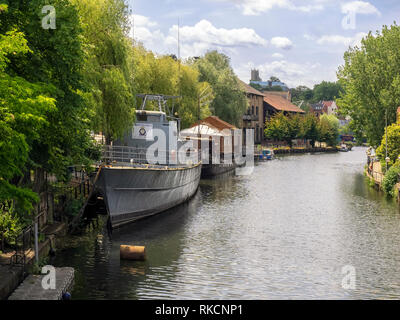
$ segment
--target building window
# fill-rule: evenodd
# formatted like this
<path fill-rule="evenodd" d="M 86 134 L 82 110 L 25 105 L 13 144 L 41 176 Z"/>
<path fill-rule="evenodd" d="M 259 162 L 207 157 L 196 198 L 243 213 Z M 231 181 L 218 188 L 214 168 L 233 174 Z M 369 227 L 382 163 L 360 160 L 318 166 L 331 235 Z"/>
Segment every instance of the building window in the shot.
<path fill-rule="evenodd" d="M 254 106 L 252 106 L 252 115 L 254 115 Z"/>
<path fill-rule="evenodd" d="M 259 111 L 259 107 L 257 105 L 256 110 L 256 114 L 258 117 Z"/>

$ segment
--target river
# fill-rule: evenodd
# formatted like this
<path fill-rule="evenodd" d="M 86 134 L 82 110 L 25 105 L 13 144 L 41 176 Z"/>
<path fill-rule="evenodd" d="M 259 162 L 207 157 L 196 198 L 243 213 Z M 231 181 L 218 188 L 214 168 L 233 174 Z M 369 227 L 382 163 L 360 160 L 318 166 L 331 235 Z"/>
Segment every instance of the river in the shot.
<path fill-rule="evenodd" d="M 365 299 L 400 299 L 400 216 L 397 204 L 366 184 L 363 170 L 366 160 L 366 148 L 356 148 L 347 153 L 284 156 L 272 161 L 256 164 L 253 174 L 246 176 L 229 175 L 213 180 L 202 180 L 196 196 L 188 203 L 149 219 L 115 230 L 110 238 L 102 222 L 85 236 L 73 239 L 66 249 L 58 252 L 52 263 L 57 266 L 70 266 L 76 268 L 75 288 L 71 296 L 75 299 Z M 119 244 L 145 245 L 148 259 L 144 262 L 119 261 Z M 355 287 L 345 288 L 341 285 L 349 274 L 347 270 L 351 270 Z"/>

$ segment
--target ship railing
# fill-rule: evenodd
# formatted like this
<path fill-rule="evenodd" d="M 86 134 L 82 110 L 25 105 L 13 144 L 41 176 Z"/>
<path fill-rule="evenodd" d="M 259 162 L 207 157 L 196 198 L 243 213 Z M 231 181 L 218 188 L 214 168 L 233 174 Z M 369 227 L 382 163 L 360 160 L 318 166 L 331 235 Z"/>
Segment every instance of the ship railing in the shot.
<path fill-rule="evenodd" d="M 199 153 L 194 149 L 182 151 L 158 150 L 151 152 L 146 148 L 142 148 L 123 146 L 104 146 L 102 154 L 102 163 L 115 164 L 122 166 L 129 166 L 135 164 L 151 164 L 164 165 L 168 164 L 185 165 L 192 165 L 199 162 Z"/>

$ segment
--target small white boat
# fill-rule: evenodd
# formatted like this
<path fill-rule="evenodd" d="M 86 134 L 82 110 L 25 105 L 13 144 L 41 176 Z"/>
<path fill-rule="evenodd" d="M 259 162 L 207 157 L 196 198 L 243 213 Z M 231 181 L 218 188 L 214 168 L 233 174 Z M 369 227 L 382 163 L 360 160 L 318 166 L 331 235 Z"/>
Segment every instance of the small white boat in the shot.
<path fill-rule="evenodd" d="M 342 144 L 339 151 L 343 152 L 347 152 L 350 151 L 346 145 L 344 144 Z"/>

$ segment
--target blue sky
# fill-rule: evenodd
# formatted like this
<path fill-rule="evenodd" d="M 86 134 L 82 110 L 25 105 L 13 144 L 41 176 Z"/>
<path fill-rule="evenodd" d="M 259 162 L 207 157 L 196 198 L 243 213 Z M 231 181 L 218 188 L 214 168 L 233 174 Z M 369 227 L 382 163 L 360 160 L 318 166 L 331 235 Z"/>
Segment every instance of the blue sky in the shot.
<path fill-rule="evenodd" d="M 306 85 L 310 87 L 323 80 L 335 82 L 337 67 L 343 63 L 343 54 L 350 45 L 355 45 L 370 31 L 380 30 L 383 25 L 391 25 L 395 21 L 400 23 L 400 0 L 349 1 L 324 0 L 161 0 L 127 0 L 134 15 L 134 38 L 143 42 L 146 48 L 160 54 L 177 54 L 178 20 L 180 28 L 181 57 L 198 56 L 212 49 L 217 49 L 230 57 L 234 69 L 239 78 L 246 82 L 250 80 L 250 69 L 255 68 L 259 69 L 261 78 L 266 81 L 272 75 L 277 76 L 291 87 Z"/>

